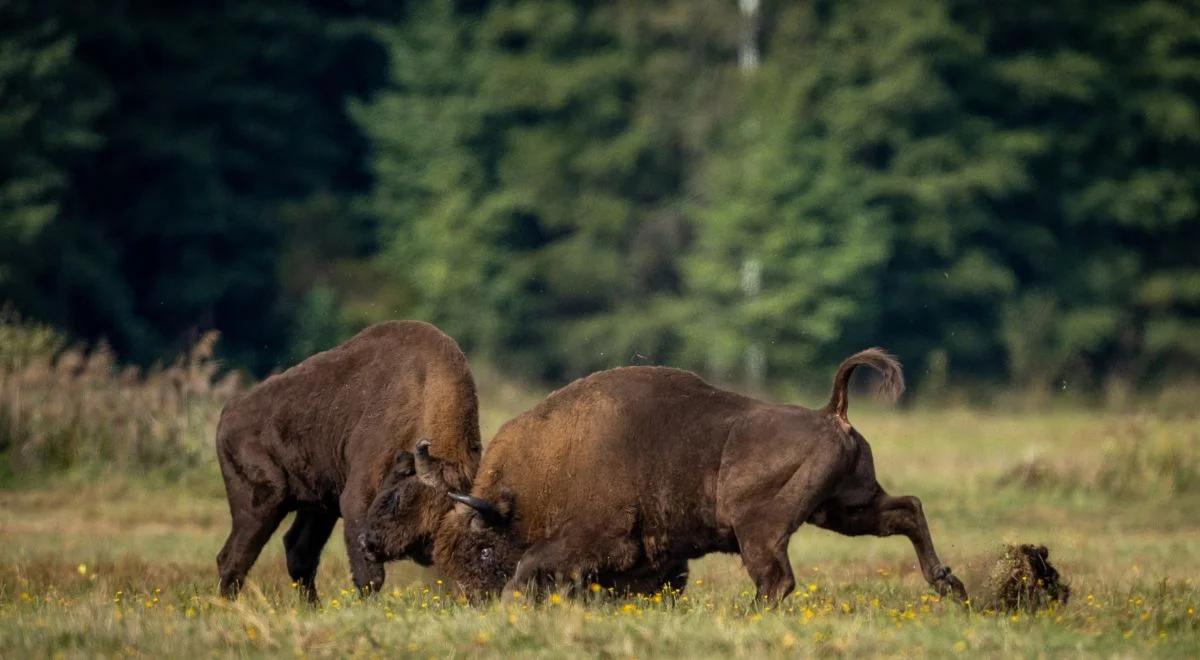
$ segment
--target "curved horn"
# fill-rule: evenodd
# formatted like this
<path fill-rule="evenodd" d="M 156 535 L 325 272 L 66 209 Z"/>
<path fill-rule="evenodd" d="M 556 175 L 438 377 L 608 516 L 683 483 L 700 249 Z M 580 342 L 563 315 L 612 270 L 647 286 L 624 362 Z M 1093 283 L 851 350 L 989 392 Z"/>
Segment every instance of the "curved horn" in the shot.
<path fill-rule="evenodd" d="M 470 507 L 479 513 L 482 519 L 490 525 L 496 525 L 505 522 L 505 518 L 494 505 L 485 500 L 468 495 L 448 491 L 447 495 L 455 501 Z"/>

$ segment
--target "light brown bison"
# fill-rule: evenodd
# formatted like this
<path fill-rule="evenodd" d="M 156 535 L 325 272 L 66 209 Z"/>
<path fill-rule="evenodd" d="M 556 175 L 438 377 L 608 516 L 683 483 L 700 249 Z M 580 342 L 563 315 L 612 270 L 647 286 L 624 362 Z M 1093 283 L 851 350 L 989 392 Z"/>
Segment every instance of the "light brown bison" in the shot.
<path fill-rule="evenodd" d="M 381 587 L 385 572 L 378 558 L 364 557 L 360 537 L 366 515 L 384 479 L 395 472 L 397 455 L 411 464 L 411 450 L 419 438 L 428 438 L 428 453 L 439 461 L 438 481 L 455 490 L 468 489 L 479 462 L 480 446 L 476 388 L 464 354 L 453 340 L 428 323 L 406 321 L 374 324 L 340 346 L 318 354 L 279 375 L 274 375 L 225 405 L 215 441 L 232 517 L 232 530 L 217 559 L 222 595 L 235 598 L 245 577 L 263 547 L 288 512 L 298 512 L 284 539 L 288 571 L 311 601 L 317 598 L 314 580 L 321 552 L 340 515 L 344 520 L 348 554 L 355 585 L 367 592 Z M 386 496 L 394 545 L 389 559 L 407 557 L 424 564 L 430 563 L 433 535 L 453 503 L 431 489 L 411 492 L 412 497 L 401 500 L 393 487 Z"/>
<path fill-rule="evenodd" d="M 404 462 L 408 488 L 420 488 L 421 481 L 447 493 L 460 504 L 446 518 L 435 540 L 434 562 L 467 593 L 479 597 L 504 589 L 505 595 L 524 588 L 584 580 L 636 591 L 664 584 L 683 586 L 688 560 L 713 552 L 739 552 L 761 598 L 779 600 L 795 588 L 787 553 L 790 536 L 806 521 L 847 535 L 906 535 L 913 542 L 925 579 L 940 592 L 966 598 L 964 586 L 937 557 L 918 498 L 889 496 L 877 482 L 870 446 L 847 420 L 847 388 L 854 368 L 867 365 L 883 374 L 883 389 L 895 398 L 904 388 L 899 362 L 880 349 L 869 349 L 851 357 L 837 370 L 830 403 L 820 410 L 766 403 L 713 387 L 691 372 L 659 367 L 626 367 L 598 373 L 572 383 L 505 425 L 487 449 L 470 496 L 438 478 L 440 462 L 425 444 L 418 444 L 413 463 Z M 386 534 L 368 534 L 369 548 L 383 553 L 392 543 Z"/>

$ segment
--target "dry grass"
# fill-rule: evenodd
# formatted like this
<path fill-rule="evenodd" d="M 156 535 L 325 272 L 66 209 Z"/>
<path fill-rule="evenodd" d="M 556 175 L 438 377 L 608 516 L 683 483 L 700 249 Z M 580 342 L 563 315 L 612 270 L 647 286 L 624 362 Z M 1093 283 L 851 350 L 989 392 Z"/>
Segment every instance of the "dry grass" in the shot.
<path fill-rule="evenodd" d="M 929 507 L 942 552 L 948 560 L 991 565 L 995 538 L 1020 533 L 1053 540 L 1064 571 L 1075 577 L 1072 602 L 1029 612 L 971 611 L 935 597 L 921 582 L 908 544 L 900 539 L 845 539 L 814 530 L 803 530 L 793 543 L 792 556 L 799 583 L 797 592 L 777 609 L 754 602 L 751 585 L 735 558 L 719 555 L 693 563 L 693 580 L 687 591 L 623 599 L 594 596 L 578 601 L 553 597 L 542 603 L 469 607 L 444 590 L 434 575 L 402 562 L 389 566 L 389 585 L 382 596 L 365 602 L 352 592 L 342 548 L 336 540 L 327 551 L 319 578 L 325 600 L 319 609 L 309 610 L 288 584 L 278 541 L 272 543 L 252 574 L 252 585 L 236 605 L 216 599 L 213 557 L 227 527 L 219 494 L 195 498 L 178 491 L 148 491 L 136 485 L 107 485 L 78 492 L 52 488 L 15 492 L 0 515 L 0 657 L 127 655 L 257 655 L 477 657 L 538 656 L 782 657 L 797 654 L 832 656 L 1062 655 L 1127 657 L 1148 654 L 1193 658 L 1200 645 L 1200 589 L 1185 575 L 1196 570 L 1200 547 L 1194 522 L 1185 541 L 1166 557 L 1152 551 L 1169 537 L 1165 526 L 1137 532 L 1123 517 L 1104 525 L 1084 519 L 1068 534 L 1056 533 L 1055 517 L 1032 513 L 1020 529 L 987 517 L 955 516 L 939 501 Z M 964 570 L 970 588 L 981 594 L 981 579 Z M 1105 527 L 1118 529 L 1114 538 L 1100 535 Z"/>
<path fill-rule="evenodd" d="M 168 365 L 145 370 L 116 364 L 111 350 L 102 343 L 90 349 L 67 345 L 63 338 L 48 327 L 21 322 L 11 311 L 0 312 L 0 455 L 6 456 L 11 472 L 25 475 L 84 466 L 128 471 L 152 468 L 179 472 L 209 462 L 213 435 L 223 403 L 239 389 L 235 374 L 220 375 L 213 354 L 217 333 L 208 333 L 184 355 Z"/>
<path fill-rule="evenodd" d="M 1144 412 L 1116 417 L 1088 434 L 1088 440 L 1096 447 L 1085 455 L 1062 461 L 1041 453 L 1015 462 L 997 478 L 997 485 L 1046 492 L 1093 492 L 1117 499 L 1153 499 L 1164 500 L 1200 493 L 1200 424 L 1179 424 L 1177 420 L 1187 421 L 1192 418 L 1165 419 Z"/>

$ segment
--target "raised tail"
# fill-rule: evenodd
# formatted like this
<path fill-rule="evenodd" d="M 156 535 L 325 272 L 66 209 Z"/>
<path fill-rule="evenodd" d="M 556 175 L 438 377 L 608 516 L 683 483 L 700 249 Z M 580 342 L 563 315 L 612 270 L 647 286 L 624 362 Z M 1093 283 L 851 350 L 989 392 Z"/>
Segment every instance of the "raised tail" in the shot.
<path fill-rule="evenodd" d="M 859 366 L 868 366 L 879 372 L 883 376 L 878 391 L 890 400 L 895 401 L 905 389 L 904 378 L 900 362 L 893 356 L 880 348 L 869 348 L 846 359 L 837 370 L 830 400 L 823 412 L 835 415 L 848 423 L 847 413 L 848 401 L 847 391 L 852 373 Z"/>

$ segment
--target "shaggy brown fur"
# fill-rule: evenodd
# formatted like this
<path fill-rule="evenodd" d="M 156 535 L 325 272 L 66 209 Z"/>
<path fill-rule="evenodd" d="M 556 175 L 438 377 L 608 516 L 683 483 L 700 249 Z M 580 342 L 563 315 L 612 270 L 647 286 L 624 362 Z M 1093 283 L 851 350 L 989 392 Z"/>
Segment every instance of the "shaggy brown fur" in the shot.
<path fill-rule="evenodd" d="M 987 601 L 983 603 L 985 609 L 1010 612 L 1021 609 L 1031 612 L 1049 606 L 1053 601 L 1066 605 L 1070 596 L 1070 587 L 1062 579 L 1055 567 L 1050 564 L 1048 549 L 1043 545 L 1005 545 L 1002 555 L 992 566 L 986 582 Z"/>
<path fill-rule="evenodd" d="M 479 462 L 480 446 L 476 389 L 464 355 L 452 339 L 428 323 L 406 321 L 374 324 L 340 346 L 312 357 L 279 375 L 272 376 L 225 406 L 217 432 L 217 451 L 231 510 L 233 530 L 217 558 L 222 595 L 233 598 L 265 543 L 289 511 L 298 512 L 284 539 L 289 573 L 311 600 L 317 599 L 314 580 L 321 552 L 339 516 L 344 518 L 348 553 L 355 583 L 363 590 L 378 590 L 385 576 L 381 560 L 406 556 L 424 564 L 430 563 L 433 535 L 452 503 L 428 489 L 399 492 L 392 483 L 386 503 L 397 544 L 389 557 L 366 557 L 359 537 L 381 482 L 403 471 L 395 459 L 406 457 L 420 437 L 430 438 L 429 451 L 441 461 L 439 478 L 456 489 L 468 489 Z"/>
<path fill-rule="evenodd" d="M 888 496 L 877 482 L 869 445 L 846 418 L 846 392 L 852 370 L 865 364 L 883 373 L 886 393 L 897 397 L 904 385 L 899 363 L 881 349 L 869 349 L 849 358 L 839 367 L 829 405 L 821 410 L 771 404 L 715 388 L 690 372 L 660 367 L 628 367 L 597 373 L 568 385 L 508 423 L 498 433 L 485 454 L 471 496 L 454 495 L 461 503 L 447 516 L 435 541 L 434 562 L 464 590 L 477 598 L 504 589 L 506 595 L 530 585 L 582 580 L 643 590 L 647 584 L 681 586 L 686 582 L 686 561 L 713 552 L 739 552 L 761 598 L 778 600 L 792 591 L 795 580 L 786 554 L 789 537 L 806 521 L 849 535 L 907 535 L 914 544 L 925 578 L 940 592 L 966 598 L 963 586 L 938 559 L 918 499 Z M 436 461 L 422 460 L 423 445 L 417 445 L 416 474 L 436 473 Z M 454 490 L 429 478 L 436 488 Z"/>

